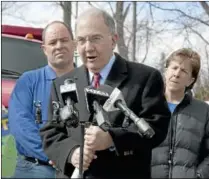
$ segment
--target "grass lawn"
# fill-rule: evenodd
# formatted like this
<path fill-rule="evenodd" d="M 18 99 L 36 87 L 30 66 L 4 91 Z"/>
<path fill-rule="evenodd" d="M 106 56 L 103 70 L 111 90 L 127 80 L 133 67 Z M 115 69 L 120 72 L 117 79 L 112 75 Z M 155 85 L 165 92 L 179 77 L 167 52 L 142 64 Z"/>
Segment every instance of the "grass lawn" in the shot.
<path fill-rule="evenodd" d="M 17 153 L 14 139 L 12 135 L 5 135 L 7 136 L 2 136 L 2 164 L 1 162 L 2 166 L 1 170 L 2 172 L 2 176 L 0 177 L 9 177 L 13 176 L 15 170 L 17 155 Z"/>

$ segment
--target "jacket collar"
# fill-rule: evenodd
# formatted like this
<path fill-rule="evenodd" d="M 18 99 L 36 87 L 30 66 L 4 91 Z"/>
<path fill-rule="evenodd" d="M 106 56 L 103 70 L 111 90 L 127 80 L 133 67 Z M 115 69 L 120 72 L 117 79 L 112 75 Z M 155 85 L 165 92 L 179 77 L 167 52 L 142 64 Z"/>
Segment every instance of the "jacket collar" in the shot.
<path fill-rule="evenodd" d="M 183 108 L 190 104 L 192 100 L 192 98 L 193 98 L 191 94 L 187 93 L 185 93 L 185 95 L 183 99 L 179 104 L 179 106 L 178 104 L 179 108 Z"/>
<path fill-rule="evenodd" d="M 45 76 L 46 80 L 53 80 L 57 77 L 55 71 L 48 65 L 46 66 L 45 67 Z"/>

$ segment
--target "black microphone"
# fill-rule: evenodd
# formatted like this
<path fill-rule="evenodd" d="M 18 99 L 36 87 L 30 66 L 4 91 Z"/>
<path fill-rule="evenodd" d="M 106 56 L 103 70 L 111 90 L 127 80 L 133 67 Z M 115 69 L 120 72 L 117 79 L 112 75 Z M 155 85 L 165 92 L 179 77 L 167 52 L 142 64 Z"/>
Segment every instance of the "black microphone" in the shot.
<path fill-rule="evenodd" d="M 89 111 L 93 116 L 93 124 L 96 123 L 102 130 L 107 131 L 110 126 L 111 126 L 107 112 L 102 108 L 102 106 L 109 97 L 112 91 L 112 87 L 111 87 L 107 85 L 100 85 L 100 87 L 98 88 L 94 88 L 91 86 L 89 86 L 84 89 L 85 93 L 86 99 L 87 108 Z"/>
<path fill-rule="evenodd" d="M 76 84 L 73 79 L 67 79 L 64 81 L 64 85 L 61 85 L 60 87 L 60 91 L 62 98 L 64 102 L 64 107 L 60 109 L 60 110 L 59 114 L 62 121 L 68 126 L 77 127 L 79 122 L 78 115 L 78 111 L 75 106 L 75 102 L 76 104 L 78 102 L 78 98 Z"/>
<path fill-rule="evenodd" d="M 88 111 L 92 114 L 92 113 L 96 112 L 94 110 L 93 102 L 96 101 L 101 105 L 103 105 L 105 102 L 109 97 L 113 90 L 113 88 L 107 85 L 100 85 L 99 89 L 98 87 L 97 89 L 91 86 L 89 86 L 84 89 L 85 95 L 87 106 Z"/>
<path fill-rule="evenodd" d="M 108 111 L 107 112 L 119 110 L 123 112 L 125 115 L 127 117 L 133 121 L 136 125 L 138 128 L 140 136 L 141 135 L 146 137 L 147 138 L 151 138 L 153 137 L 155 133 L 153 129 L 150 126 L 143 118 L 139 118 L 133 111 L 128 108 L 126 104 L 121 91 L 117 88 L 115 88 L 110 95 L 110 96 L 106 101 L 103 106 L 104 110 Z"/>

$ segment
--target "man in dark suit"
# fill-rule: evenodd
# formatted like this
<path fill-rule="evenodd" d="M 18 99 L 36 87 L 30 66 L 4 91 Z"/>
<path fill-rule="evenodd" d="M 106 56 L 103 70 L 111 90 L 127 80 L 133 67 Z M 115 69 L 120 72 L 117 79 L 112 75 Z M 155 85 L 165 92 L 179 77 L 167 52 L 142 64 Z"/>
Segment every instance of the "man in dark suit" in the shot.
<path fill-rule="evenodd" d="M 62 105 L 64 102 L 60 93 L 60 87 L 66 79 L 76 77 L 76 81 L 80 105 L 77 105 L 79 112 L 79 119 L 88 119 L 89 115 L 85 103 L 84 88 L 89 85 L 96 86 L 100 83 L 109 85 L 113 87 L 118 87 L 122 92 L 128 107 L 137 115 L 144 118 L 152 127 L 155 131 L 155 136 L 151 139 L 146 139 L 140 136 L 135 125 L 131 121 L 126 127 L 122 126 L 124 119 L 124 115 L 120 112 L 109 112 L 109 119 L 112 126 L 106 133 L 97 126 L 91 126 L 87 128 L 85 133 L 84 156 L 84 177 L 107 178 L 150 178 L 151 149 L 163 141 L 166 136 L 170 115 L 164 96 L 164 84 L 160 73 L 156 69 L 140 64 L 127 61 L 116 53 L 113 53 L 118 37 L 115 31 L 115 27 L 114 20 L 105 12 L 95 8 L 91 8 L 82 14 L 77 21 L 76 36 L 78 53 L 83 61 L 84 65 L 65 75 L 55 80 L 51 95 L 51 101 L 59 101 Z M 79 151 L 81 143 L 80 136 L 80 127 L 75 128 L 71 128 L 50 122 L 52 119 L 52 105 L 50 101 L 51 108 L 49 110 L 49 122 L 41 130 L 41 134 L 43 141 L 44 150 L 51 160 L 54 161 L 57 168 L 57 177 L 65 177 L 70 178 L 75 167 L 79 169 Z M 95 81 L 96 76 L 101 78 Z"/>

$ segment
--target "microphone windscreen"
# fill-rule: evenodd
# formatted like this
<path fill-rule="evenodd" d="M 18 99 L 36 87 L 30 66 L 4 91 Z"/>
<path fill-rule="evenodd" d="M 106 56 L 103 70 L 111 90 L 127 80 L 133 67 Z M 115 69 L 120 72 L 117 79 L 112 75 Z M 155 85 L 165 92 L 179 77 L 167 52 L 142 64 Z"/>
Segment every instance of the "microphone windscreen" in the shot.
<path fill-rule="evenodd" d="M 108 85 L 100 85 L 98 89 L 97 87 L 97 90 L 106 92 L 107 93 L 110 95 L 114 89 L 114 88 Z"/>
<path fill-rule="evenodd" d="M 85 90 L 86 100 L 87 104 L 87 108 L 90 113 L 93 113 L 94 111 L 93 107 L 93 103 L 95 100 L 102 106 L 109 97 L 113 90 L 114 89 L 110 86 L 106 85 L 100 85 L 100 87 L 99 88 L 95 88 L 91 86 L 86 87 Z"/>
<path fill-rule="evenodd" d="M 78 102 L 77 90 L 76 83 L 72 80 L 74 79 L 69 79 L 71 78 L 65 80 L 63 85 L 60 86 L 60 91 L 63 101 L 65 104 L 66 106 L 66 101 L 69 96 L 73 102 L 76 103 Z"/>

